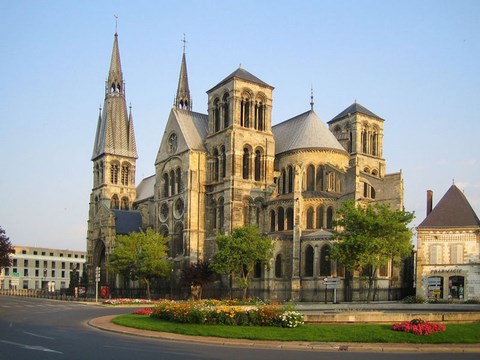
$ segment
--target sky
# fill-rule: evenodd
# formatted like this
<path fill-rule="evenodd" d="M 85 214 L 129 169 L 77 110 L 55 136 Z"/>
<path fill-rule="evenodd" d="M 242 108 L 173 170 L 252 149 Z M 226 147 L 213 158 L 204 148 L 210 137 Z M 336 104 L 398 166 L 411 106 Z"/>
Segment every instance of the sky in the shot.
<path fill-rule="evenodd" d="M 426 216 L 426 190 L 433 190 L 435 205 L 454 182 L 465 194 L 476 213 L 480 216 L 480 171 L 479 154 L 480 114 L 477 107 L 480 102 L 480 0 L 373 0 L 261 1 L 257 0 L 109 1 L 82 1 L 0 0 L 0 224 L 13 244 L 85 251 L 89 197 L 93 183 L 91 158 L 99 108 L 104 101 L 104 82 L 108 74 L 114 35 L 117 28 L 127 101 L 132 106 L 138 154 L 136 181 L 154 174 L 154 162 L 176 91 L 185 33 L 189 82 L 194 111 L 207 113 L 207 91 L 240 66 L 275 88 L 273 95 L 273 125 L 310 110 L 310 94 L 313 87 L 315 111 L 325 123 L 356 101 L 384 119 L 384 153 L 388 173 L 402 171 L 404 179 L 405 209 L 417 214 L 412 226 L 417 226 Z"/>

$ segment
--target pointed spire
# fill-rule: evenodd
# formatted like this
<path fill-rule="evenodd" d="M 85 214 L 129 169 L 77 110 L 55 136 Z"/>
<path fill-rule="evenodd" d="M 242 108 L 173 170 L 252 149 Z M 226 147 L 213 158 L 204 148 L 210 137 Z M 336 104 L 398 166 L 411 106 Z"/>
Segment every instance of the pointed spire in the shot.
<path fill-rule="evenodd" d="M 175 106 L 178 108 L 187 110 L 192 111 L 192 103 L 189 89 L 187 69 L 185 51 L 185 47 L 186 41 L 184 33 L 184 39 L 181 41 L 184 43 L 183 48 L 183 52 L 181 65 L 176 97 L 175 102 Z"/>
<path fill-rule="evenodd" d="M 120 55 L 118 43 L 118 35 L 119 34 L 115 33 L 110 66 L 109 72 L 106 89 L 106 93 L 117 94 L 119 93 L 124 94 L 123 83 L 123 75 L 121 67 Z"/>
<path fill-rule="evenodd" d="M 93 160 L 105 154 L 109 154 L 128 157 L 136 159 L 138 157 L 136 149 L 131 112 L 128 114 L 124 89 L 123 74 L 122 74 L 118 41 L 118 36 L 115 32 L 111 61 L 108 78 L 106 85 L 106 90 L 103 108 L 100 112 L 92 159 Z"/>

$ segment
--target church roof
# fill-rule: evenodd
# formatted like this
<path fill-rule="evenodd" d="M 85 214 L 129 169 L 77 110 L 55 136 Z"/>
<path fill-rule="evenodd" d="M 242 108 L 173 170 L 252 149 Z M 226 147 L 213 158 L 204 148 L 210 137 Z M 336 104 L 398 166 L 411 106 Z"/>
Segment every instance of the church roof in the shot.
<path fill-rule="evenodd" d="M 207 137 L 208 129 L 208 115 L 186 110 L 174 108 L 172 110 L 177 120 L 189 149 L 196 150 L 205 150 L 203 140 Z"/>
<path fill-rule="evenodd" d="M 233 72 L 207 92 L 207 93 L 211 91 L 217 87 L 225 83 L 234 78 L 238 78 L 249 82 L 258 84 L 269 87 L 273 89 L 274 88 L 270 85 L 261 80 L 260 79 L 241 67 L 239 67 Z"/>
<path fill-rule="evenodd" d="M 355 103 L 351 105 L 347 108 L 337 115 L 331 120 L 327 123 L 329 124 L 343 118 L 347 116 L 349 116 L 349 114 L 359 113 L 379 119 L 384 120 L 363 106 L 356 102 Z"/>
<path fill-rule="evenodd" d="M 312 109 L 304 113 L 283 122 L 272 127 L 272 131 L 275 139 L 275 150 L 277 154 L 293 150 L 313 148 L 318 149 L 330 149 L 345 152 L 344 148 Z"/>
<path fill-rule="evenodd" d="M 136 189 L 137 193 L 137 197 L 136 202 L 140 202 L 149 198 L 153 198 L 154 196 L 154 191 L 155 179 L 156 179 L 155 175 L 152 175 L 148 177 L 141 180 L 140 184 L 138 185 Z"/>
<path fill-rule="evenodd" d="M 112 210 L 115 216 L 115 221 L 116 231 L 117 235 L 121 235 L 128 234 L 132 232 L 140 232 L 142 227 L 142 217 L 140 211 L 122 210 Z"/>
<path fill-rule="evenodd" d="M 456 185 L 452 185 L 438 203 L 418 227 L 421 228 L 444 228 L 467 227 L 480 227 L 480 221 L 463 193 Z"/>
<path fill-rule="evenodd" d="M 332 233 L 328 231 L 323 229 L 321 229 L 305 234 L 302 235 L 302 239 L 323 239 L 330 238 L 332 237 Z"/>

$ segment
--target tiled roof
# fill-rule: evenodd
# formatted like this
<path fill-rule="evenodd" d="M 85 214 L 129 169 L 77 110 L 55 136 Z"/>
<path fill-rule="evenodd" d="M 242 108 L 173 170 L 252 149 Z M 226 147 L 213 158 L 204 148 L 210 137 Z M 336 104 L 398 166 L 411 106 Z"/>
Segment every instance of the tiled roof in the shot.
<path fill-rule="evenodd" d="M 335 121 L 343 118 L 349 115 L 350 114 L 359 113 L 379 119 L 384 120 L 363 106 L 356 102 L 355 103 L 351 105 L 347 108 L 337 115 L 331 120 L 327 123 L 329 124 Z"/>
<path fill-rule="evenodd" d="M 306 233 L 302 234 L 301 238 L 304 239 L 322 239 L 331 238 L 332 234 L 332 233 L 328 231 L 323 229 L 321 229 L 308 233 Z"/>
<path fill-rule="evenodd" d="M 204 139 L 206 138 L 208 131 L 208 115 L 203 114 L 191 111 L 184 110 L 176 108 L 171 109 L 175 115 L 189 149 L 196 150 L 204 150 Z"/>
<path fill-rule="evenodd" d="M 278 154 L 292 150 L 313 148 L 316 149 L 330 149 L 345 152 L 344 148 L 312 109 L 306 112 L 272 127 L 272 131 L 275 139 L 275 152 Z"/>
<path fill-rule="evenodd" d="M 443 228 L 466 227 L 480 227 L 480 221 L 463 193 L 456 185 L 452 185 L 434 208 L 418 227 L 421 228 Z"/>
<path fill-rule="evenodd" d="M 274 88 L 270 85 L 261 80 L 246 70 L 240 67 L 237 69 L 216 85 L 211 89 L 208 92 L 223 84 L 233 78 L 238 78 L 249 82 L 258 84 L 269 87 L 273 89 Z"/>
<path fill-rule="evenodd" d="M 116 232 L 119 235 L 128 234 L 132 232 L 140 232 L 142 225 L 142 217 L 140 211 L 120 210 L 112 210 L 115 216 Z"/>
<path fill-rule="evenodd" d="M 149 198 L 153 198 L 154 196 L 155 175 L 153 175 L 143 179 L 137 187 L 136 192 L 137 190 L 137 197 L 136 202 L 138 202 Z"/>

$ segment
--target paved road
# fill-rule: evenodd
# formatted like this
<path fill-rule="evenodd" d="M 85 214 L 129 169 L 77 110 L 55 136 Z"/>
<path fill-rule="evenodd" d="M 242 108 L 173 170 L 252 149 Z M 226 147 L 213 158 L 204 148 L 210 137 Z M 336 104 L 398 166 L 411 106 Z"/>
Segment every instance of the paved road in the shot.
<path fill-rule="evenodd" d="M 367 360 L 385 359 L 394 360 L 412 359 L 412 354 L 331 352 L 326 353 L 315 351 L 298 351 L 226 347 L 145 338 L 127 335 L 122 335 L 101 331 L 88 326 L 85 321 L 102 316 L 128 312 L 132 309 L 113 308 L 32 298 L 0 296 L 0 360 L 52 359 L 121 360 L 126 359 L 133 360 L 153 359 L 157 360 L 170 359 L 220 359 L 277 360 L 301 358 L 303 360 L 318 359 Z M 459 353 L 455 354 L 441 354 L 415 353 L 415 359 L 441 360 L 454 358 L 458 360 L 471 359 L 478 359 L 478 354 Z"/>

